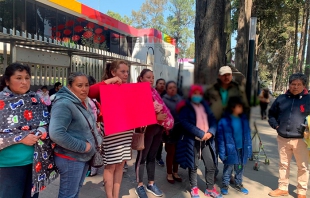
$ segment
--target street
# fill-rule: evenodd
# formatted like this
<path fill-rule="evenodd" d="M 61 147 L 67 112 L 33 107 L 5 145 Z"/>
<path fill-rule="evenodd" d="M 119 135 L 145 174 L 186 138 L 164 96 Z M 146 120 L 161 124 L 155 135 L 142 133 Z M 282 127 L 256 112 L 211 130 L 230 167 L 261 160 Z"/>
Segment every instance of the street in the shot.
<path fill-rule="evenodd" d="M 278 174 L 278 163 L 279 157 L 278 155 L 276 137 L 277 135 L 275 131 L 269 127 L 268 122 L 260 119 L 259 111 L 259 107 L 253 107 L 251 115 L 251 122 L 256 121 L 260 137 L 261 137 L 267 156 L 270 160 L 270 165 L 264 164 L 265 158 L 261 156 L 260 163 L 260 167 L 258 171 L 254 170 L 253 171 L 254 161 L 249 161 L 245 168 L 243 186 L 248 189 L 250 194 L 244 195 L 237 191 L 232 187 L 229 188 L 229 194 L 223 197 L 238 198 L 242 197 L 253 198 L 262 198 L 269 197 L 268 194 L 271 190 L 277 188 Z M 179 168 L 179 174 L 184 179 L 182 183 L 171 184 L 166 181 L 166 168 L 156 165 L 156 177 L 155 181 L 157 185 L 164 193 L 164 198 L 190 198 L 190 188 L 187 174 L 187 170 Z M 87 177 L 81 190 L 79 198 L 100 198 L 105 197 L 104 188 L 102 184 L 102 170 L 100 170 L 100 174 L 93 177 Z M 136 198 L 135 189 L 136 185 L 135 178 L 134 166 L 136 151 L 133 151 L 133 159 L 128 162 L 128 171 L 124 174 L 120 195 L 124 198 Z M 293 159 L 291 165 L 289 193 L 290 194 L 289 198 L 296 198 L 297 172 L 297 167 L 295 162 Z M 51 184 L 40 194 L 39 198 L 56 198 L 58 193 L 59 185 L 59 179 Z M 200 197 L 205 197 L 203 193 L 205 189 L 204 176 L 200 170 L 204 170 L 201 161 L 200 166 L 198 182 L 198 186 L 200 190 Z M 219 168 L 220 172 L 217 178 L 216 187 L 221 187 L 221 179 L 222 165 L 219 161 Z M 154 198 L 156 197 L 148 193 L 148 198 Z M 310 192 L 309 190 L 306 197 L 310 197 Z M 165 151 L 163 151 L 163 159 L 165 159 Z M 147 182 L 146 171 L 144 181 Z"/>

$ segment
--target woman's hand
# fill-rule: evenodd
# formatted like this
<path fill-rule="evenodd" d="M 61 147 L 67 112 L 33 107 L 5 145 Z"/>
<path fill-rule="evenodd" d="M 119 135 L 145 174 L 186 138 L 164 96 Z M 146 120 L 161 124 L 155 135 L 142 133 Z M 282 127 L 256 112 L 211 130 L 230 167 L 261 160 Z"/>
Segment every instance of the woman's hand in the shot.
<path fill-rule="evenodd" d="M 30 134 L 28 135 L 24 138 L 22 140 L 21 139 L 19 143 L 26 144 L 24 145 L 32 146 L 40 139 L 41 135 L 37 136 L 33 134 Z"/>
<path fill-rule="evenodd" d="M 164 114 L 161 113 L 157 114 L 157 121 L 162 121 L 166 119 L 167 118 L 167 114 Z"/>
<path fill-rule="evenodd" d="M 202 139 L 203 141 L 206 140 L 210 139 L 212 136 L 212 134 L 208 132 L 206 133 L 205 133 Z"/>
<path fill-rule="evenodd" d="M 122 84 L 122 80 L 118 77 L 117 76 L 112 78 L 111 78 L 104 81 L 106 84 Z"/>
<path fill-rule="evenodd" d="M 89 152 L 91 148 L 91 144 L 88 142 L 86 142 L 86 147 L 85 152 Z"/>

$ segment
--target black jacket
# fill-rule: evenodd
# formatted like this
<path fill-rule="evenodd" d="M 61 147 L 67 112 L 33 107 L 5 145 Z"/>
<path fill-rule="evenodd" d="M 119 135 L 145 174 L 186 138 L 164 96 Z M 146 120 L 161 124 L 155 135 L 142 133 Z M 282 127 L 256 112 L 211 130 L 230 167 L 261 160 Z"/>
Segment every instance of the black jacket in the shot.
<path fill-rule="evenodd" d="M 298 129 L 304 121 L 306 117 L 310 112 L 310 96 L 305 89 L 303 92 L 297 95 L 292 95 L 289 91 L 285 94 L 280 95 L 274 102 L 272 106 L 269 111 L 269 116 L 268 114 L 269 119 L 268 121 L 271 127 L 277 130 L 278 135 L 284 138 L 303 138 L 303 134 L 299 133 Z"/>

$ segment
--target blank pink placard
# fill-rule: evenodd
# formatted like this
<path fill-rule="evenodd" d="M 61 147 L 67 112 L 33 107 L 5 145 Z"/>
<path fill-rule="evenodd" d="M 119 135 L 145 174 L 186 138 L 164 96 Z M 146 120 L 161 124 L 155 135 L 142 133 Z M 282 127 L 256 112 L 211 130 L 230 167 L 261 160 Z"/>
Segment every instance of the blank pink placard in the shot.
<path fill-rule="evenodd" d="M 102 85 L 100 88 L 101 110 L 102 111 L 105 133 L 107 135 L 109 135 L 129 130 L 143 126 L 149 125 L 157 123 L 153 102 L 151 89 L 149 83 L 128 83 L 130 84 L 114 85 Z"/>

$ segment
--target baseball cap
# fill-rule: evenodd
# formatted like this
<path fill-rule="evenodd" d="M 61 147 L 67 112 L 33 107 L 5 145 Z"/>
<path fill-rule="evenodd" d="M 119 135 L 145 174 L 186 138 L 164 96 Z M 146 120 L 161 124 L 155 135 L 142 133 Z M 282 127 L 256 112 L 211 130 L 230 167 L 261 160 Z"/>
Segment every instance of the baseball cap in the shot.
<path fill-rule="evenodd" d="M 228 66 L 222 66 L 219 70 L 219 75 L 230 74 L 232 74 L 232 71 L 230 67 Z"/>

